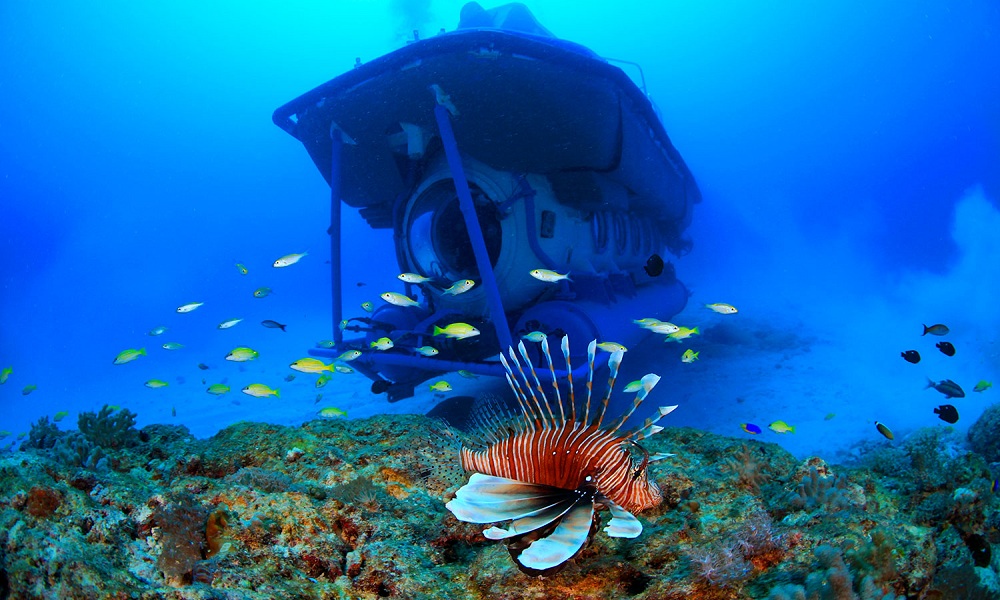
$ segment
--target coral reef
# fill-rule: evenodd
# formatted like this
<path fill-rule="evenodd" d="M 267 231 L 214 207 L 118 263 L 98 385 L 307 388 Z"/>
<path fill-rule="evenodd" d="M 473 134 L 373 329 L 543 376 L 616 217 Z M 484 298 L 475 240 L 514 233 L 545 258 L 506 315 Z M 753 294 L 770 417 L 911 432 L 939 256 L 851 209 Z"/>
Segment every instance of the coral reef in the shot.
<path fill-rule="evenodd" d="M 988 406 L 968 431 L 968 437 L 970 445 L 974 451 L 981 455 L 988 462 L 1000 462 L 1000 403 Z"/>
<path fill-rule="evenodd" d="M 456 445 L 464 434 L 420 416 L 383 416 L 357 421 L 314 421 L 295 428 L 256 423 L 237 423 L 208 440 L 196 440 L 182 427 L 151 425 L 136 432 L 130 418 L 102 411 L 87 418 L 89 434 L 59 431 L 51 422 L 39 421 L 21 451 L 0 455 L 0 584 L 10 597 L 106 598 L 499 598 L 658 599 L 803 599 L 998 598 L 997 576 L 990 548 L 996 541 L 1000 499 L 989 490 L 992 480 L 987 464 L 943 428 L 917 432 L 896 445 L 866 449 L 855 463 L 831 467 L 817 457 L 799 462 L 773 443 L 743 442 L 690 429 L 668 429 L 649 442 L 649 451 L 677 453 L 651 470 L 665 497 L 662 505 L 639 515 L 645 529 L 637 539 L 597 537 L 561 574 L 533 579 L 516 570 L 502 545 L 483 538 L 481 526 L 459 522 L 443 507 L 466 478 L 456 468 Z"/>

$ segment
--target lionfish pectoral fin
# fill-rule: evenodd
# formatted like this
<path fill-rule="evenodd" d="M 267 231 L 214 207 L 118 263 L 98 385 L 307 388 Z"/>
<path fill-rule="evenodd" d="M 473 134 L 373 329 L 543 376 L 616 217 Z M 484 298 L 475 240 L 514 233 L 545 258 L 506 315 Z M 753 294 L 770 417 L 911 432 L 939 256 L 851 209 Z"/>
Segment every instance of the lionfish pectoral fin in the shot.
<path fill-rule="evenodd" d="M 558 517 L 570 508 L 574 497 L 572 491 L 481 474 L 474 473 L 467 484 L 458 490 L 455 498 L 446 504 L 446 508 L 452 512 L 458 520 L 474 523 L 490 523 L 514 519 L 535 518 L 542 518 L 554 511 L 554 515 L 547 518 L 546 523 Z"/>
<path fill-rule="evenodd" d="M 590 538 L 594 513 L 593 501 L 589 498 L 585 497 L 578 500 L 562 518 L 550 535 L 536 540 L 514 557 L 519 566 L 534 571 L 544 571 L 559 567 L 568 561 L 580 551 Z"/>
<path fill-rule="evenodd" d="M 610 501 L 606 501 L 612 515 L 612 518 L 604 529 L 607 534 L 612 537 L 634 538 L 641 534 L 643 528 L 641 522 L 629 512 L 622 507 Z"/>
<path fill-rule="evenodd" d="M 542 528 L 549 524 L 557 521 L 573 508 L 578 499 L 577 493 L 569 490 L 559 490 L 558 494 L 554 492 L 550 497 L 551 504 L 541 509 L 523 515 L 513 520 L 507 530 L 496 527 L 492 527 L 482 532 L 486 538 L 494 540 L 501 540 L 525 534 Z"/>

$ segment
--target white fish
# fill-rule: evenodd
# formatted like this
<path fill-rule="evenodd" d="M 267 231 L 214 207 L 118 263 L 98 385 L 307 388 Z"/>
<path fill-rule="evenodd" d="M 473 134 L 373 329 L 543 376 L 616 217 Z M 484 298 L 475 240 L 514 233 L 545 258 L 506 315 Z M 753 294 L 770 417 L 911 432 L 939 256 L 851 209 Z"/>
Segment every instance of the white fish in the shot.
<path fill-rule="evenodd" d="M 191 303 L 183 305 L 177 308 L 175 312 L 182 313 L 188 313 L 196 309 L 204 304 L 203 302 L 199 302 L 195 303 Z"/>
<path fill-rule="evenodd" d="M 296 263 L 302 258 L 309 253 L 305 252 L 303 253 L 295 254 L 295 253 L 286 255 L 279 258 L 273 263 L 273 267 L 277 268 L 286 267 L 292 265 Z"/>
<path fill-rule="evenodd" d="M 244 319 L 232 319 L 221 323 L 216 327 L 219 329 L 227 329 L 232 327 Z"/>

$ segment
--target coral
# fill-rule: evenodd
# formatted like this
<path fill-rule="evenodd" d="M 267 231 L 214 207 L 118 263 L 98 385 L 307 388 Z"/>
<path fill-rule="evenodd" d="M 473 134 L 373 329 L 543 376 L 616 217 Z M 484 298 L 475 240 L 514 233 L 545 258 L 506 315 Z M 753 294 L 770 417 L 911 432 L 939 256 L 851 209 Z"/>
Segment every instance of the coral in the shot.
<path fill-rule="evenodd" d="M 698 546 L 688 550 L 687 554 L 693 576 L 700 581 L 714 586 L 725 587 L 733 585 L 746 579 L 752 571 L 752 567 L 735 547 L 727 545 L 720 545 L 712 547 L 707 547 Z"/>
<path fill-rule="evenodd" d="M 986 408 L 974 424 L 968 430 L 968 441 L 973 450 L 984 457 L 989 462 L 1000 462 L 1000 402 Z"/>
<path fill-rule="evenodd" d="M 104 405 L 97 414 L 89 411 L 80 413 L 78 420 L 78 428 L 88 441 L 97 446 L 114 449 L 130 447 L 138 444 L 138 432 L 134 427 L 136 415 L 127 409 L 114 410 L 109 405 Z"/>
<path fill-rule="evenodd" d="M 380 488 L 374 484 L 370 478 L 364 477 L 358 477 L 349 482 L 337 485 L 333 489 L 329 491 L 329 497 L 349 506 L 362 506 L 369 510 L 373 511 L 379 509 Z"/>
<path fill-rule="evenodd" d="M 218 509 L 209 515 L 205 527 L 205 537 L 206 543 L 205 558 L 211 558 L 218 554 L 222 547 L 224 537 L 224 533 L 228 526 L 228 513 L 223 509 Z"/>
<path fill-rule="evenodd" d="M 196 504 L 192 496 L 185 494 L 175 500 L 157 508 L 152 518 L 159 528 L 160 536 L 161 552 L 156 564 L 168 585 L 181 586 L 191 581 L 191 572 L 196 563 L 202 559 L 202 547 L 207 510 Z"/>
<path fill-rule="evenodd" d="M 767 465 L 764 459 L 756 454 L 748 444 L 743 444 L 739 453 L 723 462 L 721 466 L 724 470 L 736 475 L 738 486 L 751 492 L 758 493 L 761 485 L 769 479 Z"/>
<path fill-rule="evenodd" d="M 31 427 L 28 438 L 22 445 L 22 449 L 43 449 L 52 448 L 61 436 L 65 435 L 65 432 L 60 431 L 55 423 L 49 421 L 48 416 L 43 416 L 36 422 Z"/>
<path fill-rule="evenodd" d="M 813 550 L 818 563 L 818 569 L 806 575 L 805 586 L 790 584 L 779 585 L 771 590 L 768 600 L 897 600 L 897 596 L 892 592 L 880 588 L 871 576 L 866 576 L 860 579 L 858 586 L 860 594 L 856 594 L 854 588 L 854 579 L 850 570 L 844 561 L 841 551 L 829 545 L 822 545 Z M 899 596 L 898 600 L 905 600 L 905 596 Z"/>
<path fill-rule="evenodd" d="M 102 471 L 107 469 L 108 465 L 106 454 L 100 446 L 96 446 L 78 432 L 69 432 L 58 439 L 52 449 L 52 453 L 63 463 L 73 466 Z"/>
<path fill-rule="evenodd" d="M 62 496 L 57 492 L 48 487 L 35 486 L 29 490 L 25 507 L 25 511 L 32 516 L 40 518 L 48 518 L 55 512 L 62 502 Z"/>
<path fill-rule="evenodd" d="M 267 493 L 280 493 L 289 489 L 292 484 L 292 479 L 283 473 L 273 471 L 258 467 L 244 467 L 235 473 L 226 477 L 226 480 L 238 485 L 242 485 Z"/>
<path fill-rule="evenodd" d="M 809 510 L 820 507 L 829 512 L 834 512 L 850 507 L 850 501 L 846 494 L 847 484 L 847 478 L 843 474 L 838 477 L 820 475 L 819 471 L 815 466 L 811 466 L 807 474 L 803 476 L 795 494 L 790 501 L 795 508 Z"/>

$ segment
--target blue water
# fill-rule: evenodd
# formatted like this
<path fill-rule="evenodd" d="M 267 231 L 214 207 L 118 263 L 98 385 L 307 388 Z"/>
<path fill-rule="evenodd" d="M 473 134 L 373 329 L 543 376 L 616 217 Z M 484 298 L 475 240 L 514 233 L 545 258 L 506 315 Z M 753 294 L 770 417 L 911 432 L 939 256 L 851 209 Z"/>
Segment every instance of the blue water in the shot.
<path fill-rule="evenodd" d="M 15 370 L 0 390 L 0 428 L 17 434 L 43 415 L 93 410 L 108 402 L 138 411 L 141 423 L 174 421 L 204 436 L 240 418 L 300 422 L 315 413 L 317 392 L 355 416 L 389 410 L 422 412 L 436 401 L 428 392 L 389 407 L 360 375 L 319 391 L 304 377 L 284 383 L 288 363 L 331 334 L 329 295 L 328 189 L 301 146 L 269 121 L 274 108 L 353 67 L 399 47 L 417 30 L 425 37 L 456 26 L 461 2 L 364 1 L 308 3 L 269 9 L 254 3 L 41 3 L 7 2 L 0 5 L 0 365 Z M 1000 8 L 981 2 L 840 2 L 820 7 L 797 3 L 531 2 L 530 7 L 549 31 L 608 56 L 639 62 L 672 140 L 687 161 L 705 195 L 689 231 L 696 250 L 676 262 L 679 276 L 696 294 L 679 322 L 711 324 L 700 303 L 726 301 L 741 307 L 739 329 L 790 334 L 791 356 L 772 345 L 703 351 L 696 371 L 681 371 L 676 357 L 644 356 L 674 382 L 656 393 L 700 409 L 676 412 L 676 422 L 740 435 L 739 421 L 784 419 L 808 425 L 793 437 L 765 434 L 801 453 L 875 437 L 873 420 L 889 420 L 897 432 L 940 423 L 930 410 L 946 399 L 923 387 L 927 378 L 959 380 L 970 397 L 957 401 L 965 428 L 999 390 L 971 393 L 976 380 L 1000 380 L 1000 235 Z M 391 237 L 371 230 L 349 207 L 345 212 L 345 306 L 373 298 L 397 274 Z M 959 354 L 947 359 L 920 335 L 922 323 L 948 323 Z M 283 388 L 282 400 L 250 398 L 237 390 L 258 380 Z M 235 345 L 252 345 L 262 357 L 241 367 L 222 359 Z M 129 365 L 111 365 L 120 350 L 143 347 L 150 353 Z M 308 251 L 307 258 L 284 270 L 270 267 L 283 254 Z M 222 399 L 205 394 L 201 379 L 234 388 Z M 911 367 L 897 354 L 918 347 L 926 361 Z M 289 324 L 287 333 L 259 326 L 263 318 Z M 176 306 L 204 301 L 192 314 L 176 314 Z M 142 386 L 151 377 L 171 383 L 158 391 Z M 246 321 L 221 332 L 215 325 L 234 317 Z M 275 289 L 267 299 L 251 296 L 261 285 Z M 170 329 L 158 338 L 145 333 L 160 324 Z M 185 344 L 179 351 L 162 350 L 168 340 Z"/>

